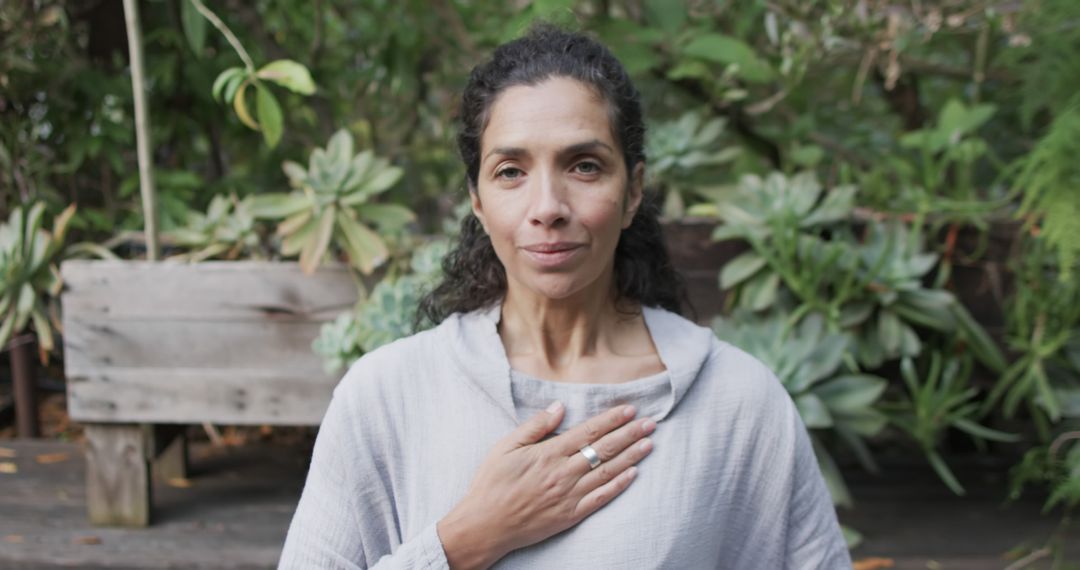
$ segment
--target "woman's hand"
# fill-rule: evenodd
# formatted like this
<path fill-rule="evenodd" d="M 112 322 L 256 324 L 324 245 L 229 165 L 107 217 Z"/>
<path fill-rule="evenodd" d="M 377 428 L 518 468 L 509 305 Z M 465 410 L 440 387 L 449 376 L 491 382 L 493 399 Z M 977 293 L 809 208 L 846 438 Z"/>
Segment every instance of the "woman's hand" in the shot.
<path fill-rule="evenodd" d="M 539 412 L 497 443 L 478 470 L 465 497 L 436 527 L 451 568 L 485 568 L 512 551 L 541 541 L 576 524 L 612 500 L 630 485 L 636 473 L 634 465 L 651 451 L 651 440 L 645 438 L 657 425 L 650 419 L 630 422 L 637 411 L 631 406 L 618 406 L 591 418 L 561 435 L 541 441 L 562 422 L 564 408 L 557 402 L 545 412 Z M 580 450 L 590 444 L 603 462 L 593 470 Z"/>

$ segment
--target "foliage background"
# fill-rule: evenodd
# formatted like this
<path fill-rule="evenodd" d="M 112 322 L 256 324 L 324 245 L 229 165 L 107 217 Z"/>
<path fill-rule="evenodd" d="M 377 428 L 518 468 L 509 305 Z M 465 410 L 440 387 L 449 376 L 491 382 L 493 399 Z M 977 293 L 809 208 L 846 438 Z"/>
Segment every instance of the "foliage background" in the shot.
<path fill-rule="evenodd" d="M 947 466 L 949 456 L 983 449 L 1017 460 L 1016 490 L 1031 482 L 1047 484 L 1049 506 L 1079 504 L 1080 451 L 1064 452 L 1080 413 L 1080 314 L 1075 273 L 1080 243 L 1080 4 L 1072 0 L 987 1 L 785 0 L 736 2 L 643 0 L 360 0 L 224 0 L 206 3 L 232 30 L 258 66 L 288 57 L 309 69 L 317 89 L 310 95 L 273 88 L 282 109 L 282 139 L 271 147 L 211 94 L 215 77 L 242 62 L 226 40 L 183 0 L 148 0 L 141 3 L 155 165 L 167 253 L 202 257 L 281 257 L 273 229 L 257 224 L 244 199 L 291 191 L 282 163 L 305 160 L 342 128 L 357 147 L 388 159 L 402 179 L 379 198 L 417 213 L 392 229 L 377 227 L 391 254 L 375 303 L 339 320 L 316 346 L 338 366 L 405 330 L 401 315 L 432 275 L 430 262 L 409 261 L 419 235 L 451 234 L 465 188 L 453 141 L 457 97 L 472 66 L 538 17 L 585 30 L 606 42 L 627 66 L 644 96 L 649 122 L 650 186 L 660 194 L 669 220 L 701 215 L 719 221 L 718 239 L 744 239 L 751 250 L 718 275 L 730 312 L 716 328 L 767 359 L 822 333 L 830 340 L 829 370 L 799 383 L 800 410 L 820 440 L 819 446 L 875 469 L 871 447 L 901 448 L 925 457 L 949 487 L 962 492 Z M 50 218 L 77 203 L 68 233 L 132 258 L 142 255 L 130 83 L 121 3 L 107 0 L 36 0 L 0 4 L 0 215 L 42 200 Z M 965 293 L 953 270 L 973 265 L 1002 274 L 1009 291 L 995 322 L 976 323 L 955 298 Z M 751 338 L 755 330 L 792 344 L 768 345 Z M 834 484 L 835 499 L 850 502 Z M 832 458 L 819 453 L 826 472 Z"/>

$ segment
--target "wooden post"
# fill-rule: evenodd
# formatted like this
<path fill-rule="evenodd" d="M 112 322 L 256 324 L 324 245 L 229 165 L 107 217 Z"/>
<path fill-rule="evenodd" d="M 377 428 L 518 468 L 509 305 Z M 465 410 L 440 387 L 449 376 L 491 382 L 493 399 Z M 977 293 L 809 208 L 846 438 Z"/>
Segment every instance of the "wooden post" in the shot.
<path fill-rule="evenodd" d="M 37 404 L 35 364 L 32 352 L 35 337 L 31 334 L 23 334 L 12 339 L 7 347 L 10 351 L 17 433 L 20 438 L 33 438 L 39 436 L 39 428 Z"/>
<path fill-rule="evenodd" d="M 145 93 L 142 36 L 138 10 L 138 0 L 123 0 L 129 48 L 134 103 L 137 155 L 140 177 L 140 186 L 142 198 L 148 260 L 155 261 L 159 256 L 159 246 L 157 228 L 158 217 L 156 196 L 153 178 L 153 165 L 150 150 L 150 126 Z"/>
<path fill-rule="evenodd" d="M 149 458 L 151 451 L 153 433 L 146 426 L 129 424 L 86 424 L 85 429 L 87 444 L 87 504 L 89 517 L 92 524 L 101 525 L 144 527 L 150 523 L 151 483 Z"/>

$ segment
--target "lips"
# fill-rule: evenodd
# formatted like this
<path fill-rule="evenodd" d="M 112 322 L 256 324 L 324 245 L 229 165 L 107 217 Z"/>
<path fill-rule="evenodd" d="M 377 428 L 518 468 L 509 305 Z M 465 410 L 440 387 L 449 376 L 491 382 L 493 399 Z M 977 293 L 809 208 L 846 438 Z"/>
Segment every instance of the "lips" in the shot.
<path fill-rule="evenodd" d="M 571 242 L 553 242 L 551 243 L 541 243 L 524 246 L 522 249 L 525 255 L 541 266 L 550 267 L 554 267 L 565 264 L 579 253 L 583 248 L 583 244 Z"/>

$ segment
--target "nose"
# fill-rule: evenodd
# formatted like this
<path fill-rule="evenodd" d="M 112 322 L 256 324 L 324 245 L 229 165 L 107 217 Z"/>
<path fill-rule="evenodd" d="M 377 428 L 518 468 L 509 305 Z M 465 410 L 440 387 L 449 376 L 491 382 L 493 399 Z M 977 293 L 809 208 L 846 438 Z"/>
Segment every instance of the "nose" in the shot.
<path fill-rule="evenodd" d="M 566 223 L 570 212 L 565 185 L 558 175 L 547 172 L 540 175 L 531 193 L 532 197 L 529 214 L 529 220 L 532 225 L 551 227 L 557 227 Z"/>

